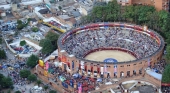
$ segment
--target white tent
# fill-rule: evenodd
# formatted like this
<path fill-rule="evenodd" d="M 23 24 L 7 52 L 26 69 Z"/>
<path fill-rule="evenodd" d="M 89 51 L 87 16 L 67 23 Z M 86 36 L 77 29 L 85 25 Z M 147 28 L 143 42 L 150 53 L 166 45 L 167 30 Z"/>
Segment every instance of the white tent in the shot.
<path fill-rule="evenodd" d="M 33 89 L 36 89 L 34 90 L 38 89 L 38 86 L 34 86 Z"/>
<path fill-rule="evenodd" d="M 38 90 L 42 90 L 42 87 L 38 87 Z"/>
<path fill-rule="evenodd" d="M 50 59 L 54 59 L 56 55 L 57 57 L 58 55 L 58 49 L 56 50 L 52 53 L 50 54 L 52 55 L 50 55 L 44 59 L 44 62 L 48 61 Z"/>

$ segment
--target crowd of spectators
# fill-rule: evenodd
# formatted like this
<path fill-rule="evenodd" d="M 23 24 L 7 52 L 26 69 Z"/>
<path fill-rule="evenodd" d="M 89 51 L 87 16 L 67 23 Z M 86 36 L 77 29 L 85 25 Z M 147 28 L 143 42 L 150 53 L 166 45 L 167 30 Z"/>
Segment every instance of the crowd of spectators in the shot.
<path fill-rule="evenodd" d="M 82 90 L 82 91 L 87 93 L 88 92 L 94 90 L 95 90 L 95 89 L 97 85 L 97 83 L 96 79 L 82 75 L 77 72 L 76 72 L 73 74 L 68 73 L 70 72 L 64 71 L 60 68 L 59 67 L 55 67 L 55 65 L 50 63 L 49 65 L 50 71 L 50 73 L 54 75 L 62 82 L 63 86 L 63 87 L 68 88 L 68 86 L 71 86 L 73 89 L 74 87 L 75 93 L 78 93 L 78 88 L 81 84 Z M 51 80 L 55 81 L 53 82 L 58 82 L 55 78 Z M 76 86 L 73 85 L 77 84 L 76 85 Z"/>
<path fill-rule="evenodd" d="M 157 65 L 156 63 L 152 69 L 156 72 L 162 74 L 166 65 L 166 63 L 165 59 L 160 60 L 158 63 L 157 61 Z"/>
<path fill-rule="evenodd" d="M 69 54 L 73 54 L 77 56 L 78 57 L 82 57 L 88 52 L 95 49 L 102 48 L 108 48 L 112 47 L 114 48 L 116 47 L 126 49 L 133 52 L 134 54 L 138 56 L 138 58 L 147 57 L 151 55 L 156 52 L 159 48 L 160 45 L 156 42 L 156 40 L 151 38 L 149 35 L 136 31 L 132 29 L 124 29 L 119 27 L 115 27 L 113 28 L 100 28 L 96 30 L 91 30 L 81 31 L 69 36 L 65 41 L 63 45 L 63 47 Z"/>

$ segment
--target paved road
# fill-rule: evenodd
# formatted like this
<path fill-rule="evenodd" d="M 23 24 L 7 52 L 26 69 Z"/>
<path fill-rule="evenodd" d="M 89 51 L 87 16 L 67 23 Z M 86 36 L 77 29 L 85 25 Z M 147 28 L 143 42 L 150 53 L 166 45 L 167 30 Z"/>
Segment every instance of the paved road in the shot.
<path fill-rule="evenodd" d="M 4 42 L 2 45 L 2 47 L 6 52 L 7 60 L 14 60 L 15 58 L 15 54 L 11 52 L 8 48 Z"/>
<path fill-rule="evenodd" d="M 5 42 L 5 40 L 2 45 L 2 47 L 6 52 L 7 60 L 11 59 L 11 60 L 15 59 L 15 54 L 10 51 L 7 46 Z M 3 35 L 3 39 L 5 36 L 6 35 Z"/>

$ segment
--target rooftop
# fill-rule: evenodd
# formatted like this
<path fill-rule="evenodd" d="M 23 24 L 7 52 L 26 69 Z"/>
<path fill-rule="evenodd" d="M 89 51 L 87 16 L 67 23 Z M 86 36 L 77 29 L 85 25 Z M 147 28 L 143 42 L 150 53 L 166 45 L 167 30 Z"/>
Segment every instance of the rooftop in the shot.
<path fill-rule="evenodd" d="M 59 17 L 65 20 L 65 19 L 69 19 L 70 17 L 67 15 L 59 15 Z"/>
<path fill-rule="evenodd" d="M 74 17 L 78 17 L 81 16 L 80 12 L 78 11 L 73 11 L 70 13 L 72 13 Z"/>
<path fill-rule="evenodd" d="M 146 73 L 150 75 L 159 80 L 162 80 L 162 74 L 159 74 L 151 70 L 146 70 Z"/>
<path fill-rule="evenodd" d="M 44 8 L 46 9 L 40 9 L 38 12 L 42 14 L 46 14 L 50 12 L 48 8 Z"/>
<path fill-rule="evenodd" d="M 38 21 L 34 18 L 31 18 L 30 21 L 34 22 Z"/>

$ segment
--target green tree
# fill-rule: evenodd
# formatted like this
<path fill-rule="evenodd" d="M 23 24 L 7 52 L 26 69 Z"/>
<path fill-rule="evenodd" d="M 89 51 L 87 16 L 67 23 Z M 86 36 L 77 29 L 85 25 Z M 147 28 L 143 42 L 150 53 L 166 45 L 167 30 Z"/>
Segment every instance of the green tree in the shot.
<path fill-rule="evenodd" d="M 24 70 L 26 69 L 22 70 L 19 72 L 20 76 L 20 77 L 25 78 L 26 78 L 32 73 L 28 70 Z"/>
<path fill-rule="evenodd" d="M 41 83 L 42 85 L 42 81 L 41 80 L 37 80 L 36 82 L 38 85 L 39 87 Z"/>
<path fill-rule="evenodd" d="M 50 40 L 52 44 L 56 47 L 55 50 L 57 47 L 57 43 L 59 36 L 57 33 L 49 31 L 45 37 L 45 38 Z"/>
<path fill-rule="evenodd" d="M 27 19 L 28 23 L 31 21 L 31 18 L 29 18 Z"/>
<path fill-rule="evenodd" d="M 6 59 L 6 54 L 4 50 L 0 50 L 0 59 Z"/>
<path fill-rule="evenodd" d="M 138 20 L 139 24 L 143 24 L 147 23 L 149 19 L 148 18 L 147 16 L 150 14 L 151 14 L 157 10 L 153 7 L 155 6 L 143 6 L 139 5 L 141 6 L 135 6 L 135 8 L 137 12 Z"/>
<path fill-rule="evenodd" d="M 62 7 L 60 6 L 58 6 L 58 8 L 61 12 Z"/>
<path fill-rule="evenodd" d="M 2 44 L 3 40 L 0 36 L 0 44 Z"/>
<path fill-rule="evenodd" d="M 22 24 L 18 24 L 17 27 L 18 30 L 22 30 L 24 27 L 24 25 Z"/>
<path fill-rule="evenodd" d="M 44 88 L 45 92 L 49 87 L 46 85 L 42 87 Z"/>
<path fill-rule="evenodd" d="M 3 74 L 0 73 L 0 91 L 2 88 L 2 79 L 4 78 Z"/>
<path fill-rule="evenodd" d="M 17 20 L 17 24 L 22 24 L 22 21 L 21 20 Z"/>
<path fill-rule="evenodd" d="M 169 79 L 170 75 L 170 65 L 167 65 L 164 70 L 162 77 L 162 82 L 165 83 L 170 83 L 170 77 Z"/>
<path fill-rule="evenodd" d="M 95 19 L 97 19 L 101 21 L 103 17 L 103 15 L 104 7 L 100 6 L 95 6 L 92 11 L 92 15 L 94 15 Z"/>
<path fill-rule="evenodd" d="M 146 24 L 149 28 L 154 29 L 158 29 L 158 17 L 159 19 L 158 12 L 156 11 L 151 13 L 150 11 L 147 16 L 148 22 Z"/>
<path fill-rule="evenodd" d="M 26 45 L 26 41 L 24 40 L 22 41 L 20 41 L 20 46 L 22 46 Z"/>
<path fill-rule="evenodd" d="M 37 61 L 40 59 L 35 55 L 31 55 L 28 59 L 26 64 L 28 64 L 26 65 L 32 68 L 33 68 L 37 65 Z"/>
<path fill-rule="evenodd" d="M 22 93 L 19 91 L 15 91 L 15 93 Z"/>
<path fill-rule="evenodd" d="M 34 74 L 30 74 L 28 77 L 29 82 L 30 81 L 34 81 L 33 82 L 37 80 L 37 78 Z"/>
<path fill-rule="evenodd" d="M 56 93 L 58 92 L 54 90 L 50 90 L 49 93 Z"/>
<path fill-rule="evenodd" d="M 41 50 L 43 54 L 47 54 L 51 53 L 54 49 L 54 47 L 49 39 L 43 39 L 41 40 L 39 45 L 43 47 L 42 48 Z"/>
<path fill-rule="evenodd" d="M 13 83 L 11 78 L 10 77 L 6 77 L 2 75 L 0 75 L 0 89 L 3 88 L 9 88 L 13 86 Z"/>
<path fill-rule="evenodd" d="M 17 20 L 17 28 L 18 30 L 22 30 L 23 28 L 27 26 L 30 21 L 30 18 L 28 18 L 27 21 L 27 23 L 23 23 L 21 20 Z"/>
<path fill-rule="evenodd" d="M 170 20 L 169 16 L 170 18 L 170 16 L 168 12 L 164 10 L 162 10 L 158 12 L 159 20 L 158 18 L 159 22 L 158 23 L 160 28 L 161 28 L 162 31 L 166 31 L 170 30 L 169 24 L 168 24 Z"/>
<path fill-rule="evenodd" d="M 38 30 L 38 28 L 37 27 L 33 27 L 32 30 L 33 32 L 37 32 Z"/>
<path fill-rule="evenodd" d="M 167 60 L 170 60 L 170 46 L 169 44 L 166 48 L 166 56 Z"/>
<path fill-rule="evenodd" d="M 150 19 L 148 18 L 152 17 L 150 15 L 154 12 L 156 11 L 154 7 L 152 6 L 147 6 L 137 5 L 133 6 L 135 5 L 131 5 L 129 6 L 125 6 L 125 13 L 124 11 L 123 15 L 128 21 L 137 23 L 138 24 L 143 24 L 147 23 Z"/>

